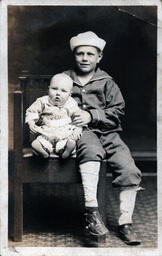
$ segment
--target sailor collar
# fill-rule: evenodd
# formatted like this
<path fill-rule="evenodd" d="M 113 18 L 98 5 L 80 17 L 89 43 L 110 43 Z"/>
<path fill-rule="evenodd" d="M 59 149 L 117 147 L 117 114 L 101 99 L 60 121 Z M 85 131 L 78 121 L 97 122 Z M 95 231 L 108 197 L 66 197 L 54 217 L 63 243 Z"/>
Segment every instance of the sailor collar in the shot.
<path fill-rule="evenodd" d="M 112 77 L 107 73 L 99 68 L 98 68 L 95 73 L 94 73 L 92 77 L 88 82 L 88 83 L 91 82 L 104 79 L 107 78 L 112 79 Z M 75 71 L 74 70 L 71 70 L 66 72 L 69 76 L 70 75 L 74 82 L 76 84 L 83 87 L 80 82 Z"/>

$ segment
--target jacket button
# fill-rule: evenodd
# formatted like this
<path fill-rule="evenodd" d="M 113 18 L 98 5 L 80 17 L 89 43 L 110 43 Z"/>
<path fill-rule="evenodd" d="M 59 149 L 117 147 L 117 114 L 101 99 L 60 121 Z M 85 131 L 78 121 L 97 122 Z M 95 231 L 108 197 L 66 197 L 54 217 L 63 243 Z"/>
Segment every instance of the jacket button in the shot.
<path fill-rule="evenodd" d="M 82 92 L 85 93 L 85 89 L 82 89 Z"/>
<path fill-rule="evenodd" d="M 83 109 L 86 109 L 86 105 L 84 103 L 82 106 Z"/>

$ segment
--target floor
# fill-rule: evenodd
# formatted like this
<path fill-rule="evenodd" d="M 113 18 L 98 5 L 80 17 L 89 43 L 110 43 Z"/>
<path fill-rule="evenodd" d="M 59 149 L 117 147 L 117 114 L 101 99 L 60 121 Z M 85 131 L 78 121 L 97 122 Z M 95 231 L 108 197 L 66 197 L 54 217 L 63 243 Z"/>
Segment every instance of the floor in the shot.
<path fill-rule="evenodd" d="M 46 189 L 36 185 L 30 189 L 30 193 L 26 192 L 29 190 L 28 186 L 24 187 L 24 213 L 24 233 L 22 242 L 13 242 L 11 235 L 9 237 L 9 247 L 18 246 L 37 247 L 102 247 L 106 248 L 113 247 L 113 248 L 128 247 L 118 236 L 117 229 L 117 221 L 119 213 L 118 194 L 118 190 L 111 187 L 111 177 L 107 176 L 107 205 L 106 209 L 107 213 L 107 226 L 110 232 L 105 241 L 96 242 L 85 238 L 82 231 L 83 201 L 81 197 L 81 187 L 78 185 L 64 185 L 58 184 L 54 187 L 47 187 L 46 191 L 49 193 L 42 193 L 42 191 Z M 138 192 L 136 206 L 133 217 L 134 223 L 134 228 L 142 241 L 138 248 L 156 248 L 157 244 L 157 182 L 156 173 L 150 174 L 143 176 L 142 186 L 146 190 Z"/>

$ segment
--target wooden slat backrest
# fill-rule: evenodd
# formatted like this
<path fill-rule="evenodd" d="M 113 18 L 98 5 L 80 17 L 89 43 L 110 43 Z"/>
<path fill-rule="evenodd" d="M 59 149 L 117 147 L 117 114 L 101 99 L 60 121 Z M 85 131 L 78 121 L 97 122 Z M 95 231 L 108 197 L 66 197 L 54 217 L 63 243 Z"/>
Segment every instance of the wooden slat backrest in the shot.
<path fill-rule="evenodd" d="M 23 125 L 23 143 L 24 147 L 28 147 L 29 145 L 29 131 L 27 125 L 25 125 L 25 114 L 26 110 L 37 98 L 42 96 L 47 95 L 48 91 L 48 86 L 49 86 L 52 75 L 35 75 L 29 74 L 26 70 L 25 72 L 21 72 L 23 73 L 19 76 L 20 86 L 20 88 L 23 93 Z"/>

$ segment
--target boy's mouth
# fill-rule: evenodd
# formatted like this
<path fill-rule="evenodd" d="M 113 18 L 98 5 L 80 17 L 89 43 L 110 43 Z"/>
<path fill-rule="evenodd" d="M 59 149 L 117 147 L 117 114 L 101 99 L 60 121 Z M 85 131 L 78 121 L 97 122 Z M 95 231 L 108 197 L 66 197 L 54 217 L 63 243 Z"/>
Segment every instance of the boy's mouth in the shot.
<path fill-rule="evenodd" d="M 89 69 L 90 65 L 88 64 L 80 64 L 80 68 L 83 69 Z"/>
<path fill-rule="evenodd" d="M 84 66 L 85 66 L 85 67 L 90 65 L 88 64 L 82 63 L 79 65 Z"/>

